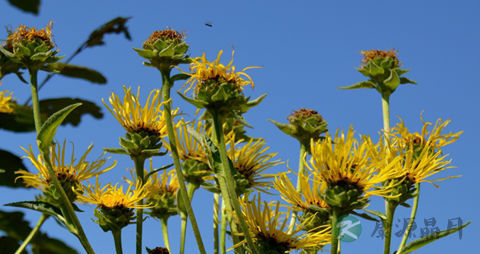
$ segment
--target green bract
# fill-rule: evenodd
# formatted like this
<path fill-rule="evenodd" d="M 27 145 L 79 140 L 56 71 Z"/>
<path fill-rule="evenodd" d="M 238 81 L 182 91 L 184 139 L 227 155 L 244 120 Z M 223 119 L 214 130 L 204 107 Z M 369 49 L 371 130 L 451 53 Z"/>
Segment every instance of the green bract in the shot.
<path fill-rule="evenodd" d="M 416 82 L 405 77 L 401 76 L 409 71 L 401 68 L 400 70 L 398 60 L 395 55 L 396 51 L 387 52 L 389 51 L 371 50 L 373 51 L 362 52 L 365 56 L 363 65 L 359 68 L 356 69 L 365 76 L 371 79 L 359 82 L 349 86 L 342 86 L 338 89 L 350 90 L 364 88 L 372 88 L 377 90 L 383 96 L 390 96 L 397 88 L 401 84 L 417 84 Z"/>

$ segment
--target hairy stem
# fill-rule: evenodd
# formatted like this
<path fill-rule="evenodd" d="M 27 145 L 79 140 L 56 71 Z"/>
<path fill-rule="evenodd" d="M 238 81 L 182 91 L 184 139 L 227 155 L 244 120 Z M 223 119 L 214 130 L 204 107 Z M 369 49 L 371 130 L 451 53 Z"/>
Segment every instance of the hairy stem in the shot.
<path fill-rule="evenodd" d="M 184 176 L 181 168 L 175 137 L 172 120 L 171 111 L 171 102 L 164 104 L 163 114 L 166 120 L 168 139 L 170 144 L 172 157 L 174 161 L 175 170 L 179 181 L 181 198 L 183 199 L 186 210 L 191 223 L 200 253 L 206 254 L 205 249 L 198 226 L 191 204 L 188 197 Z M 170 70 L 166 71 L 161 71 L 163 84 L 162 87 L 162 96 L 164 101 L 170 100 L 170 91 L 172 84 L 170 78 Z"/>
<path fill-rule="evenodd" d="M 301 141 L 300 146 L 301 144 L 300 151 L 300 155 L 299 162 L 297 180 L 297 184 L 296 188 L 297 192 L 301 193 L 302 190 L 301 189 L 300 180 L 302 176 L 304 173 L 304 159 L 306 152 L 306 146 Z M 293 211 L 288 230 L 289 235 L 290 234 L 293 232 L 297 216 L 298 212 L 299 211 Z"/>
<path fill-rule="evenodd" d="M 137 207 L 136 212 L 136 253 L 138 254 L 142 254 L 143 249 L 142 248 L 143 223 L 143 209 Z M 145 158 L 142 156 L 137 156 L 132 158 L 134 162 L 135 166 L 136 173 L 137 179 L 140 183 L 142 187 L 144 183 L 144 166 Z M 139 204 L 139 205 L 143 205 L 144 201 L 140 199 Z"/>
<path fill-rule="evenodd" d="M 170 242 L 169 244 L 168 227 L 168 218 L 166 217 L 162 217 L 164 218 L 161 218 L 162 231 L 164 243 L 166 248 L 167 248 L 170 253 L 171 253 Z"/>
<path fill-rule="evenodd" d="M 213 238 L 214 244 L 214 254 L 219 254 L 219 233 L 218 228 L 219 220 L 219 216 L 218 216 L 220 208 L 219 199 L 219 195 L 218 193 L 214 193 L 213 196 L 214 200 L 213 201 L 213 234 L 214 240 Z"/>
<path fill-rule="evenodd" d="M 49 217 L 49 215 L 42 213 L 42 214 L 36 225 L 29 234 L 20 247 L 16 250 L 15 254 L 21 254 L 25 249 L 36 234 L 40 229 L 43 224 Z"/>
<path fill-rule="evenodd" d="M 405 234 L 404 234 L 400 245 L 398 249 L 397 253 L 401 253 L 407 242 L 412 226 L 416 217 L 417 210 L 419 201 L 420 191 L 420 183 L 417 183 L 416 186 L 416 190 L 417 194 L 414 198 L 413 204 L 410 217 Z"/>
<path fill-rule="evenodd" d="M 94 252 L 90 244 L 76 215 L 71 202 L 65 192 L 61 184 L 56 175 L 52 164 L 49 155 L 49 151 L 44 151 L 40 149 L 41 153 L 46 165 L 51 180 L 51 184 L 58 192 L 60 196 L 61 208 L 62 213 L 66 220 L 67 226 L 71 232 L 75 234 L 80 241 L 85 250 L 89 254 L 95 253 Z M 37 78 L 38 70 L 29 68 L 30 80 L 32 97 L 33 101 L 34 119 L 37 136 L 40 131 L 42 125 L 41 120 L 40 108 L 39 103 L 37 85 Z"/>
<path fill-rule="evenodd" d="M 121 233 L 121 229 L 119 230 L 112 230 L 112 234 L 114 239 L 115 244 L 116 254 L 123 254 L 122 246 Z"/>
<path fill-rule="evenodd" d="M 239 221 L 240 225 L 250 249 L 254 254 L 258 253 L 249 232 L 249 230 L 242 213 L 236 192 L 235 187 L 235 183 L 233 180 L 232 172 L 226 150 L 226 146 L 222 129 L 223 124 L 220 120 L 218 113 L 214 110 L 209 111 L 213 117 L 214 132 L 216 137 L 222 165 L 224 177 L 227 185 L 227 193 L 222 193 L 222 197 L 225 199 L 230 199 L 231 203 Z"/>
<path fill-rule="evenodd" d="M 385 200 L 386 210 L 386 219 L 384 222 L 383 229 L 385 234 L 384 241 L 384 254 L 389 254 L 390 252 L 391 245 L 392 227 L 394 216 L 395 211 L 397 206 L 397 204 L 392 201 Z"/>
<path fill-rule="evenodd" d="M 332 208 L 331 213 L 332 232 L 331 237 L 331 249 L 330 253 L 333 254 L 338 254 L 338 252 L 339 242 L 337 237 L 333 232 L 333 231 L 336 226 L 337 221 L 340 216 L 338 208 Z"/>

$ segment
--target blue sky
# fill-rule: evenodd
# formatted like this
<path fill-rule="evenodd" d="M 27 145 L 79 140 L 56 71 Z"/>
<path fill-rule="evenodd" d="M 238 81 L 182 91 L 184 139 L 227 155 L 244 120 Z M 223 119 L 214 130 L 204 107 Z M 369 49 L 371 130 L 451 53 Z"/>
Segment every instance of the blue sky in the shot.
<path fill-rule="evenodd" d="M 417 86 L 409 85 L 401 86 L 391 98 L 392 125 L 401 117 L 411 130 L 419 131 L 421 126 L 420 115 L 422 111 L 425 120 L 434 122 L 437 118 L 452 119 L 447 131 L 465 131 L 459 140 L 446 149 L 457 167 L 439 176 L 462 174 L 462 178 L 441 182 L 439 189 L 427 184 L 423 185 L 417 221 L 418 227 L 425 227 L 423 220 L 435 217 L 440 229 L 446 229 L 448 219 L 459 217 L 473 223 L 464 230 L 462 239 L 456 234 L 422 249 L 419 253 L 437 253 L 466 252 L 477 247 L 474 240 L 479 231 L 477 222 L 480 218 L 475 210 L 480 208 L 474 194 L 480 174 L 476 160 L 479 138 L 475 133 L 480 122 L 475 115 L 479 107 L 477 96 L 479 45 L 479 3 L 475 1 L 461 1 L 454 4 L 449 1 L 185 1 L 42 1 L 40 15 L 34 16 L 15 9 L 4 1 L 0 2 L 0 26 L 22 24 L 43 28 L 51 19 L 55 21 L 53 32 L 61 54 L 68 56 L 100 25 L 118 16 L 132 17 L 128 24 L 133 40 L 128 42 L 121 36 L 110 35 L 106 39 L 107 46 L 88 49 L 71 63 L 95 68 L 108 78 L 108 85 L 100 86 L 80 80 L 67 79 L 57 76 L 40 92 L 40 98 L 75 97 L 92 100 L 98 104 L 112 92 L 123 94 L 122 85 L 141 87 L 143 97 L 152 89 L 161 87 L 161 79 L 157 70 L 142 66 L 142 59 L 131 48 L 140 46 L 154 30 L 168 27 L 186 31 L 191 55 L 196 56 L 206 52 L 209 59 L 213 59 L 221 49 L 225 50 L 223 61 L 228 62 L 232 48 L 236 49 L 235 64 L 238 68 L 254 65 L 264 67 L 248 71 L 256 84 L 255 89 L 246 88 L 246 94 L 255 97 L 267 93 L 267 98 L 257 107 L 248 112 L 246 119 L 255 128 L 248 131 L 249 135 L 266 138 L 271 151 L 294 167 L 298 161 L 298 143 L 280 132 L 267 119 L 286 122 L 286 118 L 293 110 L 305 107 L 317 110 L 328 121 L 331 132 L 339 128 L 345 130 L 352 124 L 358 133 L 377 137 L 382 126 L 380 95 L 372 90 L 340 91 L 337 86 L 350 85 L 365 78 L 354 69 L 360 65 L 360 50 L 396 48 L 404 68 L 411 69 L 406 76 L 418 82 Z M 79 127 L 61 127 L 56 139 L 74 141 L 77 151 L 84 150 L 92 142 L 95 146 L 92 159 L 101 153 L 103 147 L 118 147 L 118 137 L 124 135 L 124 130 L 103 106 L 104 119 L 98 120 L 86 116 Z M 208 252 L 212 252 L 212 225 L 211 195 L 205 191 L 199 191 L 194 198 L 193 205 Z M 93 207 L 82 206 L 86 211 L 79 215 L 96 253 L 113 253 L 113 238 L 90 220 Z M 371 236 L 375 224 L 362 220 L 364 232 L 358 241 L 342 244 L 343 253 L 380 253 L 383 241 Z M 17 134 L 1 131 L 0 148 L 23 155 L 20 147 L 34 143 L 34 133 Z M 162 244 L 160 223 L 149 218 L 145 226 L 145 246 L 152 247 Z M 127 158 L 115 157 L 120 163 L 115 169 L 102 176 L 103 183 L 119 181 L 133 165 Z M 16 98 L 23 103 L 30 90 L 11 75 L 3 79 L 2 89 L 13 90 Z M 80 243 L 50 219 L 42 229 L 50 235 L 63 239 L 81 251 Z M 39 192 L 2 188 L 1 203 L 32 199 Z M 124 253 L 134 253 L 134 225 L 123 230 Z M 174 254 L 178 251 L 179 218 L 170 219 L 170 236 Z M 173 104 L 193 116 L 194 108 L 175 95 Z M 188 234 L 186 253 L 197 253 L 193 234 Z M 400 220 L 409 216 L 409 210 L 400 208 L 395 220 L 401 228 Z M 373 198 L 371 207 L 383 210 L 383 200 Z M 27 217 L 33 225 L 41 215 L 27 212 Z M 160 165 L 170 163 L 167 157 L 155 160 Z M 286 166 L 277 166 L 270 173 L 285 171 Z M 401 239 L 394 237 L 392 246 L 397 246 Z M 7 31 L 0 31 L 0 38 L 6 39 Z M 204 26 L 209 21 L 213 27 Z M 15 210 L 6 207 L 2 210 Z"/>

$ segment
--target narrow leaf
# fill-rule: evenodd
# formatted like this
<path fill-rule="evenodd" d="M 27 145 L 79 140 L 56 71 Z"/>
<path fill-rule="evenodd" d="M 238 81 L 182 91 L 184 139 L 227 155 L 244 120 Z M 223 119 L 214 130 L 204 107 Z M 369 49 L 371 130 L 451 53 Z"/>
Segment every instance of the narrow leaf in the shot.
<path fill-rule="evenodd" d="M 164 166 L 160 168 L 153 170 L 146 175 L 145 177 L 145 181 L 146 181 L 150 178 L 149 177 L 156 173 L 160 171 L 165 170 L 169 168 L 175 164 L 170 164 L 165 166 Z"/>
<path fill-rule="evenodd" d="M 5 206 L 9 206 L 16 207 L 24 208 L 36 211 L 50 215 L 56 217 L 63 217 L 61 210 L 57 207 L 49 203 L 40 201 L 19 201 L 21 202 L 16 202 L 5 204 Z"/>
<path fill-rule="evenodd" d="M 106 84 L 107 80 L 101 73 L 92 69 L 85 67 L 58 62 L 49 64 L 45 70 L 48 71 L 53 71 L 61 75 L 76 78 L 80 78 L 89 81 L 93 83 L 102 84 Z"/>
<path fill-rule="evenodd" d="M 371 210 L 363 209 L 364 212 L 371 214 L 380 218 L 382 221 L 387 219 L 387 218 L 386 214 L 379 211 L 373 210 Z"/>
<path fill-rule="evenodd" d="M 33 14 L 38 15 L 40 6 L 40 0 L 8 0 L 9 3 L 13 6 L 25 12 L 28 12 Z"/>
<path fill-rule="evenodd" d="M 97 119 L 103 118 L 103 114 L 100 107 L 93 102 L 86 100 L 78 98 L 53 98 L 53 99 L 40 100 L 40 111 L 48 115 L 51 115 L 65 107 L 77 103 L 82 103 L 82 107 L 79 108 L 68 115 L 62 123 L 61 125 L 72 124 L 70 125 L 77 126 L 80 124 L 82 116 L 86 115 L 88 114 Z"/>
<path fill-rule="evenodd" d="M 94 30 L 90 35 L 88 40 L 87 41 L 87 47 L 92 47 L 100 45 L 104 45 L 105 43 L 103 39 L 106 34 L 110 34 L 114 33 L 116 34 L 123 33 L 128 40 L 131 40 L 131 37 L 127 27 L 126 26 L 126 22 L 131 18 L 129 17 L 118 17 L 116 18 L 111 20 L 103 25 L 98 29 Z"/>
<path fill-rule="evenodd" d="M 187 74 L 181 73 L 179 74 L 177 74 L 171 77 L 171 82 L 175 82 L 176 81 L 189 79 L 191 76 Z"/>
<path fill-rule="evenodd" d="M 376 84 L 371 81 L 362 81 L 360 82 L 359 82 L 349 86 L 342 86 L 338 87 L 338 89 L 343 90 L 351 90 L 355 89 L 370 88 L 376 89 Z"/>
<path fill-rule="evenodd" d="M 37 141 L 39 142 L 39 148 L 44 152 L 48 151 L 49 146 L 51 145 L 58 127 L 68 115 L 71 112 L 76 108 L 83 104 L 81 103 L 77 103 L 68 106 L 58 111 L 48 118 L 42 126 L 37 137 Z"/>
<path fill-rule="evenodd" d="M 414 81 L 405 77 L 400 77 L 400 84 L 416 84 L 418 83 Z"/>
<path fill-rule="evenodd" d="M 398 254 L 409 253 L 419 249 L 424 246 L 444 237 L 445 237 L 458 231 L 461 230 L 470 224 L 472 222 L 468 222 L 464 224 L 464 225 L 450 229 L 440 231 L 426 236 L 419 239 L 413 241 L 408 244 L 401 252 L 397 253 Z"/>

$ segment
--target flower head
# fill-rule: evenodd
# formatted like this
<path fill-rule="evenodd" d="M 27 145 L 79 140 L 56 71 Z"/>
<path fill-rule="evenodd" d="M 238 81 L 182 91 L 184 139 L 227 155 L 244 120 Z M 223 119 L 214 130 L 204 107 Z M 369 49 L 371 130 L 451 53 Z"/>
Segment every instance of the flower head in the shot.
<path fill-rule="evenodd" d="M 398 51 L 394 49 L 388 50 L 375 50 L 371 49 L 373 50 L 361 51 L 360 50 L 361 55 L 362 53 L 364 57 L 362 60 L 362 65 L 366 65 L 369 61 L 375 61 L 381 59 L 391 58 L 393 61 L 393 68 L 401 66 L 401 62 L 398 59 L 397 55 Z"/>
<path fill-rule="evenodd" d="M 104 231 L 112 231 L 119 230 L 128 225 L 134 220 L 134 214 L 133 209 L 140 209 L 150 207 L 150 204 L 143 204 L 139 202 L 146 198 L 149 194 L 145 186 L 138 182 L 134 184 L 130 182 L 127 190 L 125 192 L 122 186 L 118 185 L 118 183 L 114 185 L 108 184 L 103 187 L 102 188 L 97 176 L 95 185 L 82 186 L 82 191 L 83 195 L 78 194 L 78 200 L 83 203 L 95 204 L 97 206 L 95 210 L 95 215 L 98 220 L 94 221 L 99 224 Z"/>
<path fill-rule="evenodd" d="M 371 151 L 378 148 L 371 142 L 369 137 L 365 137 L 360 143 L 354 138 L 354 132 L 352 127 L 347 134 L 337 132 L 333 139 L 329 134 L 325 140 L 321 140 L 311 143 L 311 150 L 312 156 L 307 164 L 315 176 L 326 185 L 325 200 L 330 206 L 341 207 L 347 209 L 356 209 L 364 205 L 367 201 L 368 197 L 373 195 L 388 196 L 388 188 L 392 186 L 385 186 L 381 189 L 376 188 L 376 185 L 399 176 L 399 169 L 392 163 L 387 165 L 377 158 L 370 158 Z"/>
<path fill-rule="evenodd" d="M 134 133 L 141 133 L 153 136 L 162 137 L 166 135 L 166 123 L 161 108 L 165 102 L 161 102 L 161 94 L 159 90 L 155 90 L 151 91 L 146 101 L 145 106 L 142 107 L 140 100 L 140 86 L 135 96 L 130 89 L 123 86 L 125 94 L 123 100 L 123 101 L 113 92 L 109 98 L 109 101 L 112 107 L 111 109 L 103 100 L 103 103 L 124 128 L 127 132 Z M 177 109 L 173 112 L 176 113 Z"/>
<path fill-rule="evenodd" d="M 409 132 L 409 131 L 402 119 L 396 126 L 392 128 L 392 136 L 397 144 L 401 149 L 406 149 L 410 146 L 414 146 L 417 150 L 418 149 L 422 150 L 423 147 L 428 147 L 436 151 L 449 144 L 456 142 L 463 131 L 455 133 L 442 134 L 443 129 L 452 121 L 449 120 L 443 121 L 442 119 L 438 119 L 433 127 L 429 132 L 428 127 L 434 125 L 429 122 L 423 122 L 422 133 L 414 132 Z"/>
<path fill-rule="evenodd" d="M 264 171 L 281 163 L 279 160 L 272 160 L 278 153 L 267 153 L 269 147 L 265 146 L 265 140 L 261 139 L 256 140 L 252 139 L 248 142 L 242 145 L 242 140 L 235 142 L 234 132 L 232 131 L 227 138 L 229 146 L 228 156 L 232 160 L 233 166 L 238 173 L 236 178 L 237 182 L 237 193 L 242 194 L 255 189 L 262 191 L 270 186 L 270 181 L 264 181 L 267 180 L 272 180 L 275 175 L 273 174 L 263 174 Z"/>
<path fill-rule="evenodd" d="M 234 51 L 232 51 L 232 58 L 228 65 L 224 65 L 219 62 L 224 50 L 220 50 L 215 61 L 211 62 L 206 59 L 206 55 L 204 52 L 202 57 L 193 59 L 190 68 L 192 73 L 190 79 L 185 83 L 190 85 L 185 91 L 185 93 L 189 91 L 195 85 L 195 93 L 199 93 L 202 87 L 209 86 L 218 86 L 223 83 L 229 83 L 233 85 L 235 90 L 239 92 L 242 91 L 244 86 L 250 85 L 254 88 L 254 83 L 250 76 L 245 71 L 252 68 L 259 68 L 257 67 L 247 67 L 238 72 L 233 64 L 233 59 Z"/>
<path fill-rule="evenodd" d="M 327 132 L 327 122 L 323 118 L 317 111 L 309 109 L 303 108 L 299 110 L 294 110 L 292 114 L 287 117 L 289 124 L 285 124 L 270 120 L 270 122 L 274 123 L 282 132 L 295 138 L 296 139 L 307 148 L 307 153 L 309 149 L 308 149 L 311 139 L 318 140 L 321 134 Z"/>
<path fill-rule="evenodd" d="M 253 239 L 257 246 L 257 249 L 262 253 L 284 253 L 293 250 L 315 247 L 320 247 L 329 243 L 331 237 L 328 231 L 328 227 L 324 230 L 318 230 L 314 232 L 310 231 L 305 233 L 300 233 L 304 229 L 304 224 L 296 225 L 292 231 L 287 231 L 290 211 L 286 212 L 281 212 L 279 202 L 275 205 L 270 205 L 264 202 L 263 205 L 259 196 L 250 201 L 246 194 L 240 201 L 245 219 Z"/>
<path fill-rule="evenodd" d="M 153 47 L 153 46 L 157 40 L 160 40 L 177 44 L 184 41 L 185 36 L 185 32 L 179 33 L 177 30 L 169 29 L 168 28 L 164 30 L 157 30 L 152 33 L 149 37 L 143 44 L 143 48 L 146 49 Z"/>
<path fill-rule="evenodd" d="M 114 185 L 108 184 L 102 187 L 97 178 L 96 185 L 89 184 L 88 186 L 83 186 L 84 195 L 78 196 L 78 200 L 83 203 L 94 204 L 102 208 L 107 208 L 111 209 L 116 208 L 125 208 L 129 209 L 142 208 L 147 208 L 151 206 L 147 204 L 140 204 L 139 202 L 148 196 L 149 193 L 146 188 L 146 184 L 142 186 L 140 183 L 132 184 L 131 181 L 126 191 L 124 191 L 123 186 L 118 184 L 118 183 Z"/>
<path fill-rule="evenodd" d="M 70 163 L 65 163 L 65 153 L 66 141 L 64 141 L 62 146 L 57 143 L 51 147 L 51 162 L 56 176 L 73 202 L 77 196 L 73 193 L 72 188 L 78 188 L 81 182 L 99 175 L 111 169 L 116 165 L 116 160 L 111 166 L 101 169 L 105 164 L 107 160 L 103 157 L 91 162 L 86 160 L 87 156 L 93 148 L 91 144 L 87 150 L 77 163 L 74 157 L 73 145 L 72 148 L 72 154 Z M 35 156 L 32 150 L 32 146 L 30 146 L 28 150 L 22 147 L 22 148 L 27 154 L 26 158 L 30 160 L 34 166 L 38 169 L 39 173 L 35 174 L 24 170 L 17 171 L 18 177 L 24 181 L 26 185 L 34 187 L 43 191 L 44 193 L 50 191 L 51 184 L 51 180 L 45 161 L 41 155 Z"/>
<path fill-rule="evenodd" d="M 14 111 L 12 95 L 12 92 L 11 92 L 4 90 L 5 91 L 0 91 L 0 113 L 13 113 Z"/>
<path fill-rule="evenodd" d="M 54 48 L 56 46 L 52 40 L 52 29 L 53 21 L 50 21 L 45 28 L 39 30 L 33 27 L 30 28 L 26 26 L 22 25 L 16 28 L 14 32 L 10 32 L 8 36 L 7 41 L 5 48 L 10 49 L 15 49 L 15 46 L 23 42 L 31 43 L 37 41 L 42 41 L 47 48 L 50 49 Z"/>
<path fill-rule="evenodd" d="M 451 122 L 449 120 L 445 121 L 438 119 L 431 131 L 427 128 L 433 124 L 429 122 L 424 122 L 421 134 L 417 132 L 409 132 L 403 121 L 396 125 L 392 130 L 392 141 L 389 149 L 394 156 L 403 158 L 401 162 L 402 172 L 402 176 L 406 178 L 410 184 L 425 182 L 433 182 L 439 180 L 427 180 L 427 178 L 451 167 L 447 166 L 451 163 L 451 160 L 447 160 L 448 155 L 444 155 L 442 151 L 443 147 L 456 141 L 463 132 L 462 131 L 455 133 L 442 134 L 443 129 Z"/>
<path fill-rule="evenodd" d="M 159 218 L 167 218 L 170 216 L 176 215 L 178 212 L 176 204 L 177 196 L 177 192 L 180 187 L 178 180 L 174 169 L 168 172 L 165 170 L 159 177 L 158 174 L 153 174 L 149 179 L 146 188 L 149 194 L 147 198 L 148 202 L 153 205 L 150 208 L 149 214 L 154 217 Z"/>

